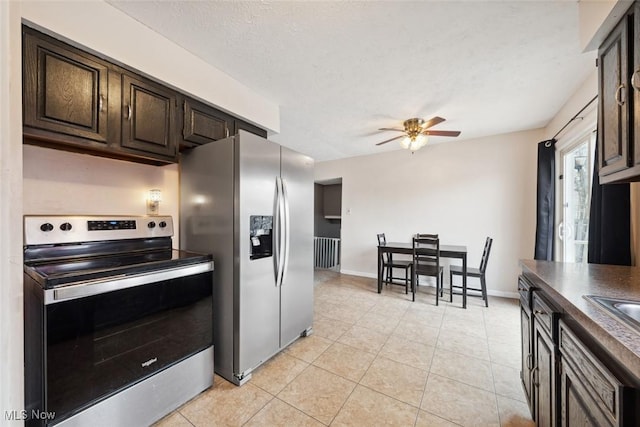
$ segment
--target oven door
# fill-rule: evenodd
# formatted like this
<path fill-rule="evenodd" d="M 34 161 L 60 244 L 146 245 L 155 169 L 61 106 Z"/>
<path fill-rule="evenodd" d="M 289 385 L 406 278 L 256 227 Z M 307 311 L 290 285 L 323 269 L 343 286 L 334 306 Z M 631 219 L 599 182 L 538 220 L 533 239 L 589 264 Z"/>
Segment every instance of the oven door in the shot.
<path fill-rule="evenodd" d="M 46 304 L 44 313 L 45 333 L 46 385 L 45 406 L 47 411 L 56 413 L 57 422 L 198 352 L 212 346 L 212 272 L 183 275 L 155 273 L 155 281 L 130 287 L 122 286 L 123 281 L 111 280 L 113 291 L 105 291 L 104 283 L 77 285 L 59 301 L 44 296 L 52 302 Z"/>

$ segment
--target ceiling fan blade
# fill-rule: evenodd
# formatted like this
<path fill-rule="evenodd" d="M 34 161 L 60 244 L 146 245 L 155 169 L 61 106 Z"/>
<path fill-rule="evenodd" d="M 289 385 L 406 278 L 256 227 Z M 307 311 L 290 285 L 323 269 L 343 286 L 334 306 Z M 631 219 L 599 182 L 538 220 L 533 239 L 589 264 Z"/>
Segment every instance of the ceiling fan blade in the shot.
<path fill-rule="evenodd" d="M 431 136 L 439 136 L 452 137 L 456 137 L 460 135 L 462 133 L 459 131 L 455 131 L 435 130 L 426 130 L 420 133 Z"/>
<path fill-rule="evenodd" d="M 444 122 L 446 119 L 436 116 L 424 122 L 422 126 L 423 129 L 427 129 L 440 123 Z"/>
<path fill-rule="evenodd" d="M 390 128 L 380 128 L 377 130 L 384 131 L 399 131 L 403 132 L 405 131 L 404 129 Z"/>
<path fill-rule="evenodd" d="M 381 142 L 376 144 L 377 146 L 385 144 L 394 140 L 396 140 L 405 137 L 405 135 L 401 135 Z"/>

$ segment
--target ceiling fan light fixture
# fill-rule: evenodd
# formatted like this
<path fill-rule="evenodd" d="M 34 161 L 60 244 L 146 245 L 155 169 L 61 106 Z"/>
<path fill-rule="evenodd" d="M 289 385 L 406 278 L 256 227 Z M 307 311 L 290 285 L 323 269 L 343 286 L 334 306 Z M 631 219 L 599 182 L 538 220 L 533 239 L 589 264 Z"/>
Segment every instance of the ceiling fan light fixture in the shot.
<path fill-rule="evenodd" d="M 381 131 L 386 131 L 403 132 L 404 135 L 393 137 L 376 144 L 377 146 L 401 139 L 400 144 L 402 148 L 410 150 L 414 152 L 426 145 L 428 141 L 428 136 L 433 136 L 456 137 L 460 135 L 460 131 L 437 130 L 433 131 L 429 128 L 445 121 L 442 117 L 436 116 L 426 121 L 420 118 L 413 118 L 403 121 L 404 129 L 390 128 L 380 128 Z"/>
<path fill-rule="evenodd" d="M 423 134 L 416 135 L 408 136 L 401 140 L 400 144 L 404 149 L 408 149 L 413 152 L 418 150 L 427 144 L 428 140 L 427 136 Z"/>

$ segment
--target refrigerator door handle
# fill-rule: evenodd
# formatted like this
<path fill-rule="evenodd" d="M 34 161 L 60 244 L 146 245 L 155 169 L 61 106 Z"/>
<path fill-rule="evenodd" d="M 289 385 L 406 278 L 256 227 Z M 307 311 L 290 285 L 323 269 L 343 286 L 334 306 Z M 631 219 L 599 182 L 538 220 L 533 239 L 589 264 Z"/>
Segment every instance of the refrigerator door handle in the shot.
<path fill-rule="evenodd" d="M 276 287 L 281 286 L 282 282 L 282 277 L 284 266 L 284 253 L 285 249 L 284 244 L 285 222 L 283 205 L 284 203 L 284 198 L 282 181 L 280 177 L 276 177 L 276 199 L 275 226 L 277 228 L 275 231 L 275 242 L 274 246 L 275 258 L 274 262 L 276 267 L 275 270 L 275 283 Z"/>
<path fill-rule="evenodd" d="M 276 177 L 276 191 L 275 210 L 274 214 L 273 235 L 274 272 L 275 280 L 275 286 L 278 287 L 279 285 L 280 267 L 280 229 L 279 225 L 280 221 L 280 206 L 281 194 L 280 190 L 279 177 Z"/>
<path fill-rule="evenodd" d="M 288 268 L 289 255 L 290 249 L 290 218 L 289 201 L 287 188 L 285 179 L 281 179 L 282 191 L 283 196 L 284 220 L 284 237 L 283 235 L 284 250 L 282 275 L 280 285 L 283 286 Z"/>

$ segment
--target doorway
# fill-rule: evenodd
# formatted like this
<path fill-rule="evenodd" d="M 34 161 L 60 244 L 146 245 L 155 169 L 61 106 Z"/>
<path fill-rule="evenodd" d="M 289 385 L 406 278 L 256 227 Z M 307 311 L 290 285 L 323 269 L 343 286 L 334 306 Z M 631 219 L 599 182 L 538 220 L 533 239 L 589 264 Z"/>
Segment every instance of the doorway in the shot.
<path fill-rule="evenodd" d="M 341 243 L 341 219 L 342 197 L 342 178 L 335 179 L 316 182 L 314 188 L 314 196 L 315 201 L 314 206 L 314 267 L 317 271 L 321 270 L 340 271 Z"/>

